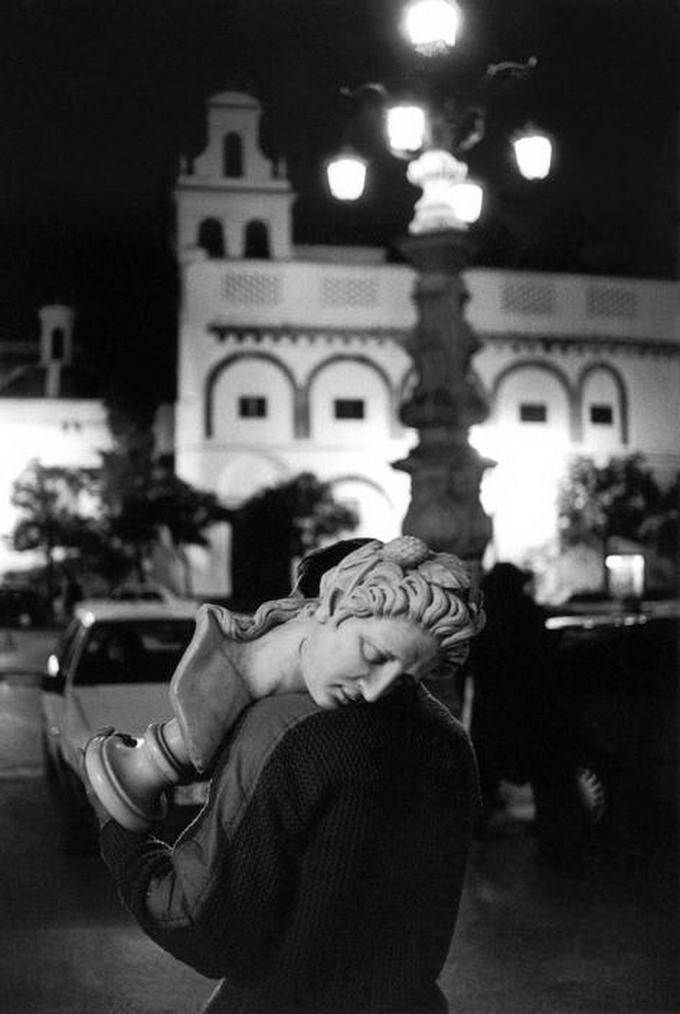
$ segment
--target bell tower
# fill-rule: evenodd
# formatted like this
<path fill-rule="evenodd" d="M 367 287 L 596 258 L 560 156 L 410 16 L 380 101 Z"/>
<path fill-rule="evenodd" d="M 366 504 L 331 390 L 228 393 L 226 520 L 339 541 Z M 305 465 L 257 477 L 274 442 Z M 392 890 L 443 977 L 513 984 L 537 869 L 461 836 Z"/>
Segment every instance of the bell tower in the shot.
<path fill-rule="evenodd" d="M 60 397 L 62 393 L 62 375 L 64 368 L 71 366 L 73 355 L 73 336 L 75 313 L 72 308 L 59 304 L 50 304 L 39 309 L 41 354 L 40 364 L 45 370 L 46 383 L 45 390 L 45 397 Z"/>
<path fill-rule="evenodd" d="M 294 198 L 283 164 L 274 165 L 260 150 L 258 134 L 261 107 L 258 101 L 246 94 L 228 91 L 213 96 L 208 100 L 207 147 L 194 161 L 192 166 L 183 165 L 175 191 L 178 251 L 181 260 L 208 259 L 241 259 L 245 258 L 285 260 L 292 258 L 291 225 L 291 206 Z"/>

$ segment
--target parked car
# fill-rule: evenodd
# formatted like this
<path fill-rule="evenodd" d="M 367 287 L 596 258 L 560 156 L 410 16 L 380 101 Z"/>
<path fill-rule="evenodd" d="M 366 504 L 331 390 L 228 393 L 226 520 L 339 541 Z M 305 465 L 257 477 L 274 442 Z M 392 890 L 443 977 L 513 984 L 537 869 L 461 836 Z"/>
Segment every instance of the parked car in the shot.
<path fill-rule="evenodd" d="M 615 607 L 551 616 L 546 625 L 556 639 L 566 714 L 575 734 L 575 755 L 581 759 L 590 780 L 583 785 L 583 791 L 594 790 L 599 798 L 601 838 L 618 853 L 650 853 L 652 846 L 674 850 L 680 819 L 680 795 L 678 791 L 678 764 L 679 730 L 678 691 L 680 656 L 680 602 L 645 602 L 636 610 Z"/>
<path fill-rule="evenodd" d="M 170 602 L 112 602 L 106 599 L 80 602 L 48 662 L 42 689 L 42 743 L 45 772 L 59 806 L 65 851 L 74 852 L 89 851 L 96 843 L 94 818 L 80 776 L 81 750 L 97 729 L 111 725 L 118 731 L 140 736 L 151 722 L 173 717 L 167 687 L 177 664 L 194 631 L 195 603 L 182 600 Z M 197 782 L 175 788 L 170 809 L 172 818 L 180 823 L 205 801 L 207 782 Z"/>
<path fill-rule="evenodd" d="M 45 624 L 49 618 L 49 610 L 47 601 L 38 591 L 31 587 L 26 585 L 6 583 L 0 586 L 0 626 L 28 628 Z"/>
<path fill-rule="evenodd" d="M 111 595 L 111 599 L 115 601 L 144 602 L 175 602 L 180 597 L 161 585 L 153 582 L 127 582 L 114 590 Z"/>

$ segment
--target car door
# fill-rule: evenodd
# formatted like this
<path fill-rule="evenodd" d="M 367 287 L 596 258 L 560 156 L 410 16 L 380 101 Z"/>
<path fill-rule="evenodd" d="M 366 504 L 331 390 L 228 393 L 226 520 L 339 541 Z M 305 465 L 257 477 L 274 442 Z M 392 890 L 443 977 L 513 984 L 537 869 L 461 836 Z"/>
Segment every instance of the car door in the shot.
<path fill-rule="evenodd" d="M 170 677 L 193 629 L 193 623 L 179 625 L 155 621 L 116 631 L 115 625 L 94 624 L 68 676 L 64 714 L 65 734 L 76 755 L 97 730 L 107 726 L 137 736 L 142 735 L 150 723 L 167 720 L 173 717 L 168 691 Z M 115 638 L 123 639 L 127 645 L 117 660 L 102 649 Z M 129 644 L 132 637 L 138 642 L 139 650 L 133 654 Z M 163 651 L 158 651 L 159 631 L 164 633 Z"/>
<path fill-rule="evenodd" d="M 52 762 L 58 765 L 62 757 L 71 756 L 71 751 L 67 743 L 67 738 L 70 686 L 74 665 L 87 632 L 79 620 L 73 620 L 58 642 L 54 652 L 50 655 L 47 664 L 47 671 L 43 679 L 41 701 L 43 735 L 46 749 Z"/>

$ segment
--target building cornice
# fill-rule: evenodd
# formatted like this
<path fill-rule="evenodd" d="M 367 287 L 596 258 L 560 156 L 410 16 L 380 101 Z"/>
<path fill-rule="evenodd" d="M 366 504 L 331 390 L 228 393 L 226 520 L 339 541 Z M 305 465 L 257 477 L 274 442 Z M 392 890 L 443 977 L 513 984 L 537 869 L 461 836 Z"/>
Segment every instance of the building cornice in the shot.
<path fill-rule="evenodd" d="M 618 339 L 600 335 L 566 336 L 541 336 L 516 333 L 485 332 L 477 330 L 484 345 L 499 349 L 509 349 L 515 353 L 553 353 L 604 354 L 612 355 L 624 353 L 645 357 L 662 358 L 680 358 L 680 345 L 671 341 L 662 341 L 654 339 Z"/>
<path fill-rule="evenodd" d="M 676 342 L 647 339 L 614 338 L 594 334 L 580 336 L 528 335 L 517 332 L 485 332 L 478 328 L 478 333 L 483 345 L 498 349 L 508 349 L 515 353 L 566 353 L 610 355 L 625 353 L 638 356 L 658 358 L 680 358 L 680 346 Z M 256 327 L 237 326 L 217 320 L 207 325 L 207 329 L 219 344 L 226 342 L 237 344 L 277 344 L 281 342 L 315 344 L 374 344 L 380 346 L 390 342 L 403 347 L 410 333 L 409 329 L 381 328 L 360 329 L 356 328 L 340 329 L 321 326 L 317 328 L 288 326 Z"/>
<path fill-rule="evenodd" d="M 219 343 L 230 342 L 238 344 L 253 343 L 257 344 L 287 342 L 313 344 L 376 344 L 380 347 L 389 341 L 402 346 L 408 335 L 408 330 L 373 328 L 363 329 L 353 328 L 341 329 L 324 326 L 316 327 L 275 326 L 269 327 L 251 327 L 237 326 L 219 321 L 215 321 L 207 324 L 207 329 Z"/>

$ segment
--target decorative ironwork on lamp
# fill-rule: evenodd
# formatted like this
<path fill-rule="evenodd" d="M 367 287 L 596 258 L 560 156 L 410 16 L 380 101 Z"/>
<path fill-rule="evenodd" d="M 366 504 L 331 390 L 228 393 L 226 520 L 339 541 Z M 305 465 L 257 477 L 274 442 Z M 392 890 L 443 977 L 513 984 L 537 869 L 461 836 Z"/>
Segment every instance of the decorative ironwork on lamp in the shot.
<path fill-rule="evenodd" d="M 420 207 L 436 204 L 440 210 L 438 227 L 465 229 L 481 215 L 484 192 L 480 185 L 467 177 L 468 168 L 463 156 L 481 141 L 486 131 L 486 112 L 483 104 L 461 111 L 455 123 L 451 112 L 451 102 L 434 109 L 412 99 L 393 102 L 382 84 L 371 83 L 343 93 L 357 103 L 369 101 L 382 107 L 385 137 L 392 154 L 409 161 L 407 175 L 410 181 L 422 186 L 426 192 Z M 403 30 L 415 50 L 424 57 L 443 56 L 454 48 L 462 18 L 459 5 L 453 0 L 417 0 L 406 7 L 403 19 Z M 552 139 L 533 124 L 528 125 L 511 138 L 518 170 L 526 180 L 542 180 L 549 174 L 552 155 Z M 369 167 L 361 155 L 346 146 L 340 153 L 327 161 L 326 170 L 330 192 L 336 199 L 354 201 L 363 195 Z M 525 62 L 506 61 L 487 66 L 482 85 L 487 92 L 525 77 L 537 66 L 537 59 L 532 56 Z M 438 159 L 427 158 L 422 167 L 411 170 L 412 164 L 432 149 L 438 153 Z M 423 231 L 422 223 L 412 225 L 411 232 Z M 449 215 L 442 217 L 443 204 L 449 204 Z M 427 221 L 434 222 L 436 216 L 429 216 Z M 439 167 L 441 175 L 436 175 L 435 166 Z"/>

